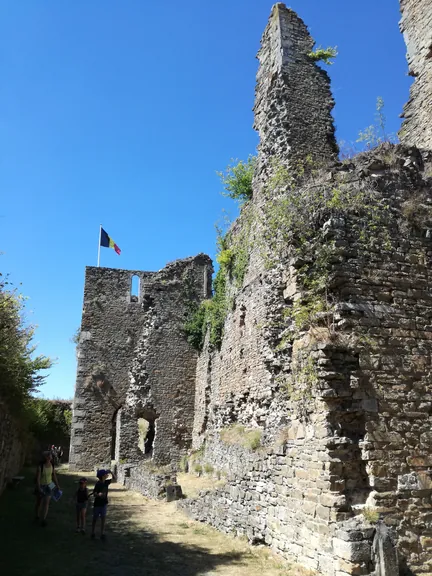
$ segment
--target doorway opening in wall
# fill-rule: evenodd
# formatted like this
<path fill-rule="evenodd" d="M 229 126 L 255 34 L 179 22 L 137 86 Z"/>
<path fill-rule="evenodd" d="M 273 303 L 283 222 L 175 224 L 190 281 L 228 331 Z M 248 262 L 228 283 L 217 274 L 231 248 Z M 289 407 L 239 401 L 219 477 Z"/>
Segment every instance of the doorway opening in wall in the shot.
<path fill-rule="evenodd" d="M 138 428 L 138 447 L 147 459 L 153 457 L 153 446 L 156 433 L 156 414 L 151 410 L 145 410 L 138 414 L 137 424 Z"/>
<path fill-rule="evenodd" d="M 140 288 L 140 280 L 139 276 L 135 275 L 133 275 L 131 279 L 131 281 L 130 302 L 139 302 Z"/>
<path fill-rule="evenodd" d="M 137 421 L 138 431 L 138 447 L 143 454 L 147 458 L 151 458 L 153 454 L 153 447 L 155 436 L 156 431 L 155 424 L 156 417 L 146 412 L 146 414 L 139 417 Z"/>

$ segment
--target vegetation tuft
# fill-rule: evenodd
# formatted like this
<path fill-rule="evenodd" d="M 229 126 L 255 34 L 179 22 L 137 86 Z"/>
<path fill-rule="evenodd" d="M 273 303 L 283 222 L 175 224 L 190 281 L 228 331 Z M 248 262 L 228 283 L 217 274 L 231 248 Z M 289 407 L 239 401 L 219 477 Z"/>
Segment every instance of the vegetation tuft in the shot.
<path fill-rule="evenodd" d="M 365 507 L 363 510 L 363 515 L 366 521 L 367 521 L 371 524 L 375 524 L 379 519 L 380 515 L 379 512 L 371 508 Z"/>
<path fill-rule="evenodd" d="M 222 341 L 225 321 L 228 312 L 232 307 L 236 292 L 242 287 L 249 262 L 251 247 L 251 233 L 254 216 L 253 206 L 249 205 L 242 207 L 242 213 L 240 217 L 242 225 L 235 234 L 230 231 L 224 232 L 221 227 L 217 227 L 217 244 L 218 250 L 216 259 L 220 267 L 213 280 L 213 295 L 211 299 L 203 301 L 200 305 L 193 304 L 184 327 L 187 338 L 191 345 L 199 351 L 203 348 L 206 335 L 209 330 L 209 341 L 212 346 L 219 349 Z"/>
<path fill-rule="evenodd" d="M 337 57 L 338 54 L 337 47 L 331 47 L 325 48 L 319 47 L 313 51 L 308 54 L 309 58 L 315 62 L 323 62 L 328 65 L 333 65 L 333 59 Z"/>
<path fill-rule="evenodd" d="M 224 186 L 225 191 L 223 195 L 243 203 L 251 199 L 253 194 L 252 184 L 256 163 L 256 156 L 250 155 L 246 161 L 233 161 L 234 163 L 228 166 L 226 170 L 221 172 L 217 172 Z"/>
<path fill-rule="evenodd" d="M 247 428 L 243 425 L 239 424 L 235 424 L 221 430 L 220 433 L 221 440 L 227 444 L 232 445 L 239 445 L 250 450 L 257 450 L 261 445 L 262 430 L 255 428 Z"/>

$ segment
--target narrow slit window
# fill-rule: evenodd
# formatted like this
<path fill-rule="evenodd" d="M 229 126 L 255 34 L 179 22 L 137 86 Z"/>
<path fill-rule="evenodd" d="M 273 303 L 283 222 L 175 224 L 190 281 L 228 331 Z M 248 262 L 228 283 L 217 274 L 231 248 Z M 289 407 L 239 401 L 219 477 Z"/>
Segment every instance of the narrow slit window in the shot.
<path fill-rule="evenodd" d="M 140 280 L 139 276 L 135 275 L 131 277 L 131 288 L 130 301 L 133 302 L 139 302 L 140 288 Z"/>

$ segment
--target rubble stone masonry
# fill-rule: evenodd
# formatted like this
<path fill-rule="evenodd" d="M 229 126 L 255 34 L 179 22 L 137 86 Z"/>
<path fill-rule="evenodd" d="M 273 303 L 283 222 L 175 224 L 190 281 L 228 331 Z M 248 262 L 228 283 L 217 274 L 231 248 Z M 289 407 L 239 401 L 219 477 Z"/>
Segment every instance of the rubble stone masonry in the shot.
<path fill-rule="evenodd" d="M 159 272 L 147 272 L 88 267 L 86 271 L 83 312 L 78 352 L 77 381 L 73 409 L 70 464 L 73 469 L 93 469 L 94 465 L 108 463 L 114 458 L 138 460 L 145 457 L 139 446 L 138 420 L 140 416 L 155 425 L 153 457 L 158 461 L 168 460 L 185 450 L 191 442 L 193 414 L 196 351 L 187 343 L 183 328 L 191 303 L 198 302 L 208 295 L 212 270 L 210 259 L 203 254 L 192 258 L 173 262 Z M 139 296 L 131 295 L 132 276 L 138 276 L 140 283 Z"/>
<path fill-rule="evenodd" d="M 410 221 L 412 208 L 432 203 L 431 179 L 423 176 L 431 168 L 416 150 L 398 146 L 359 156 L 353 163 L 332 167 L 326 189 L 343 180 L 345 186 L 372 188 L 383 196 L 391 207 L 389 246 L 384 254 L 381 244 L 370 250 L 367 261 L 357 255 L 352 231 L 355 221 L 337 220 L 326 224 L 341 248 L 340 258 L 333 271 L 337 322 L 344 336 L 334 342 L 308 332 L 284 350 L 276 329 L 270 329 L 299 296 L 291 275 L 266 274 L 266 299 L 258 282 L 243 287 L 234 310 L 227 318 L 226 331 L 220 352 L 205 349 L 197 364 L 195 448 L 204 447 L 203 460 L 228 478 L 226 486 L 181 504 L 196 518 L 210 523 L 225 531 L 246 534 L 253 542 L 265 542 L 282 554 L 326 575 L 371 574 L 378 560 L 373 553 L 376 520 L 380 514 L 391 531 L 401 563 L 418 574 L 431 572 L 432 544 L 432 469 L 432 387 L 429 377 L 432 366 L 432 306 L 430 268 L 432 253 L 429 230 L 430 218 Z M 222 433 L 233 426 L 238 425 L 261 431 L 261 447 L 256 450 L 225 444 Z M 309 387 L 296 396 L 295 353 L 303 349 L 315 372 Z M 283 374 L 294 376 L 293 393 L 284 386 Z M 356 345 L 347 344 L 355 334 Z M 267 314 L 267 322 L 257 322 Z"/>
<path fill-rule="evenodd" d="M 428 0 L 400 0 L 402 16 L 400 25 L 407 47 L 407 56 L 410 74 L 415 79 L 411 88 L 410 99 L 405 107 L 403 115 L 405 119 L 399 135 L 402 142 L 419 148 L 432 149 L 432 125 L 431 121 L 432 115 L 432 3 Z"/>
<path fill-rule="evenodd" d="M 226 272 L 223 338 L 219 345 L 210 342 L 209 332 L 199 355 L 185 339 L 184 324 L 194 306 L 211 295 L 211 261 L 205 254 L 175 262 L 157 273 L 87 268 L 71 444 L 71 467 L 78 469 L 92 468 L 115 458 L 124 485 L 157 496 L 167 479 L 158 465 L 169 464 L 170 476 L 186 453 L 225 484 L 179 503 L 191 515 L 226 532 L 244 534 L 254 543 L 266 543 L 280 554 L 326 576 L 396 576 L 400 574 L 432 574 L 432 144 L 430 55 L 431 5 L 426 0 L 402 0 L 402 26 L 407 42 L 411 69 L 416 78 L 406 110 L 400 145 L 387 144 L 339 163 L 331 113 L 334 104 L 327 73 L 310 56 L 314 43 L 303 21 L 282 3 L 275 4 L 261 42 L 254 113 L 260 144 L 251 200 L 245 204 L 225 240 L 235 260 L 239 249 L 246 264 L 243 275 Z M 283 199 L 303 208 L 304 224 L 313 226 L 307 241 L 271 210 Z M 154 425 L 155 437 L 147 455 L 139 445 L 138 418 Z M 304 281 L 311 270 L 325 270 L 326 282 L 320 293 Z M 279 167 L 285 170 L 285 186 L 270 186 Z M 140 276 L 140 296 L 130 296 L 131 276 Z M 304 306 L 318 304 L 325 303 L 312 312 Z M 302 322 L 295 314 L 308 312 Z"/>

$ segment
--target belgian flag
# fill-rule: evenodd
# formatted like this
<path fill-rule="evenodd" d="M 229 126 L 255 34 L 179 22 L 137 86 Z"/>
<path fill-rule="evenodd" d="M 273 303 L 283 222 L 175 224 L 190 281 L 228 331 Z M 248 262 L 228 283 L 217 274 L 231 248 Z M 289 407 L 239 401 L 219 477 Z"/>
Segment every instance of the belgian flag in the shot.
<path fill-rule="evenodd" d="M 100 246 L 102 247 L 113 248 L 118 255 L 122 254 L 121 253 L 121 250 L 113 240 L 114 239 L 110 238 L 106 231 L 102 228 L 100 230 Z"/>

